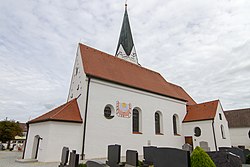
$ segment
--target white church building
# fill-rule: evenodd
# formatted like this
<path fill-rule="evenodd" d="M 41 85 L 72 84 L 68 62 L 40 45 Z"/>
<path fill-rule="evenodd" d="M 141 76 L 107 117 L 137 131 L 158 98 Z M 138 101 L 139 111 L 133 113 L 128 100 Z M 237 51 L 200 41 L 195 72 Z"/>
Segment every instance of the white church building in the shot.
<path fill-rule="evenodd" d="M 115 56 L 103 52 L 80 43 L 78 47 L 67 102 L 56 108 L 28 122 L 28 128 L 27 139 L 23 155 L 23 159 L 36 159 L 43 162 L 60 161 L 62 147 L 66 146 L 80 154 L 81 159 L 104 158 L 107 156 L 107 147 L 111 144 L 120 144 L 122 147 L 122 155 L 124 156 L 127 149 L 132 149 L 137 150 L 142 156 L 142 148 L 149 145 L 179 148 L 181 149 L 183 144 L 188 143 L 194 147 L 199 146 L 203 143 L 207 143 L 208 149 L 212 151 L 218 150 L 219 147 L 230 147 L 231 144 L 227 121 L 224 115 L 222 107 L 219 100 L 197 104 L 183 88 L 167 81 L 159 73 L 143 67 L 139 65 L 130 27 L 126 5 L 119 41 Z"/>

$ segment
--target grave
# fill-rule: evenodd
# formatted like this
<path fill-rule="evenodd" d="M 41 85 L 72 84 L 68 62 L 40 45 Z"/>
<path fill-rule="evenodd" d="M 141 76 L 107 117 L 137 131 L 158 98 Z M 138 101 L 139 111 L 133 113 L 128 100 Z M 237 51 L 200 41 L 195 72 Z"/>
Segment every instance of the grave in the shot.
<path fill-rule="evenodd" d="M 208 147 L 208 142 L 204 141 L 200 141 L 202 142 L 199 142 L 200 146 L 203 150 L 207 152 L 208 151 L 210 151 L 210 147 Z"/>
<path fill-rule="evenodd" d="M 246 160 L 244 152 L 239 148 L 235 147 L 230 148 L 232 147 L 219 147 L 219 151 L 223 151 L 230 152 L 239 156 L 243 164 L 245 164 Z"/>
<path fill-rule="evenodd" d="M 191 153 L 193 150 L 193 148 L 190 144 L 186 143 L 182 146 L 182 148 L 183 150 L 188 151 Z"/>
<path fill-rule="evenodd" d="M 72 150 L 72 152 L 70 152 L 69 166 L 67 167 L 78 167 L 79 163 L 79 154 L 76 154 L 76 150 Z"/>
<path fill-rule="evenodd" d="M 126 153 L 126 160 L 125 167 L 134 167 L 138 166 L 138 152 L 134 150 L 127 150 Z"/>
<path fill-rule="evenodd" d="M 69 149 L 68 147 L 63 147 L 62 152 L 61 159 L 61 163 L 60 161 L 59 167 L 66 167 L 67 163 L 68 163 Z"/>
<path fill-rule="evenodd" d="M 106 164 L 112 167 L 118 167 L 120 162 L 121 149 L 121 145 L 120 145 L 114 144 L 116 145 L 109 145 L 108 148 L 108 161 L 107 159 Z"/>
<path fill-rule="evenodd" d="M 143 163 L 147 165 L 153 165 L 155 161 L 155 153 L 157 149 L 157 147 L 153 146 L 144 146 L 143 149 L 143 155 L 144 159 Z"/>
<path fill-rule="evenodd" d="M 222 151 L 216 151 L 212 152 L 207 152 L 207 153 L 211 158 L 217 167 L 242 167 L 242 163 L 240 157 L 230 152 Z"/>

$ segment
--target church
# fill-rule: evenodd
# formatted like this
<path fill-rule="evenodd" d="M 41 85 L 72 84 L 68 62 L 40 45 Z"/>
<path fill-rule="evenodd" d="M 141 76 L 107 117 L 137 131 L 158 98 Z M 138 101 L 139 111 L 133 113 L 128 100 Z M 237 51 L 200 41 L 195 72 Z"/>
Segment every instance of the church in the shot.
<path fill-rule="evenodd" d="M 142 153 L 142 148 L 149 145 L 163 147 L 171 147 L 181 149 L 184 144 L 188 143 L 194 147 L 199 146 L 203 146 L 206 150 L 214 151 L 221 147 L 230 147 L 231 143 L 227 121 L 225 117 L 221 103 L 217 100 L 197 104 L 193 98 L 180 86 L 166 81 L 160 73 L 145 68 L 139 64 L 130 26 L 128 16 L 127 5 L 125 5 L 125 11 L 119 39 L 115 55 L 110 55 L 84 44 L 79 43 L 76 56 L 68 97 L 65 103 L 50 111 L 26 123 L 28 127 L 27 139 L 24 150 L 23 159 L 36 159 L 42 162 L 60 161 L 61 151 L 64 146 L 69 147 L 70 150 L 76 150 L 82 159 L 105 158 L 107 155 L 107 147 L 111 144 L 120 144 L 122 147 L 122 156 L 124 156 L 127 149 L 137 150 L 140 156 Z"/>

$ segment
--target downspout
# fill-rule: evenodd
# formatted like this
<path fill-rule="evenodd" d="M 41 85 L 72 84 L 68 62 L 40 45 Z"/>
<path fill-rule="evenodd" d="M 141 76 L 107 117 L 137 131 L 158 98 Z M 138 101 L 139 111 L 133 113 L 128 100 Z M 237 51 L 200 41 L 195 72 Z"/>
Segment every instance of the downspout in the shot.
<path fill-rule="evenodd" d="M 22 157 L 22 159 L 24 159 L 26 148 L 27 142 L 29 131 L 29 124 L 27 122 L 26 126 L 27 124 L 27 131 L 26 136 L 24 149 Z"/>
<path fill-rule="evenodd" d="M 214 119 L 212 122 L 212 126 L 214 139 L 215 147 L 216 151 L 218 151 L 217 146 L 216 137 L 215 136 L 214 123 Z"/>
<path fill-rule="evenodd" d="M 84 124 L 83 138 L 82 149 L 81 160 L 83 160 L 85 155 L 84 153 L 85 145 L 86 132 L 86 128 L 87 124 L 86 125 L 87 118 L 88 104 L 89 92 L 90 82 L 91 78 L 89 77 L 88 76 L 87 91 L 86 98 L 85 109 Z"/>

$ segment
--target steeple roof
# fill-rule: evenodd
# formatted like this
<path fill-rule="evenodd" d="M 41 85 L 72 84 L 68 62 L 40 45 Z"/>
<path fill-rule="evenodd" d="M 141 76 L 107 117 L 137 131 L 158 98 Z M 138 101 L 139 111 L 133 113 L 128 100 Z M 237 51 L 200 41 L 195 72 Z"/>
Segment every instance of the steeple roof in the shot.
<path fill-rule="evenodd" d="M 134 45 L 133 41 L 132 34 L 130 26 L 128 14 L 127 9 L 127 4 L 125 4 L 125 12 L 124 14 L 122 26 L 119 39 L 116 52 L 116 55 L 119 49 L 120 43 L 123 47 L 123 48 L 127 55 L 131 55 L 130 54 Z"/>
<path fill-rule="evenodd" d="M 130 26 L 128 14 L 127 9 L 127 4 L 125 4 L 125 12 L 124 14 L 122 26 L 118 43 L 116 51 L 115 56 L 126 60 L 133 63 L 138 64 L 137 54 L 136 53 L 133 40 L 132 34 Z"/>

